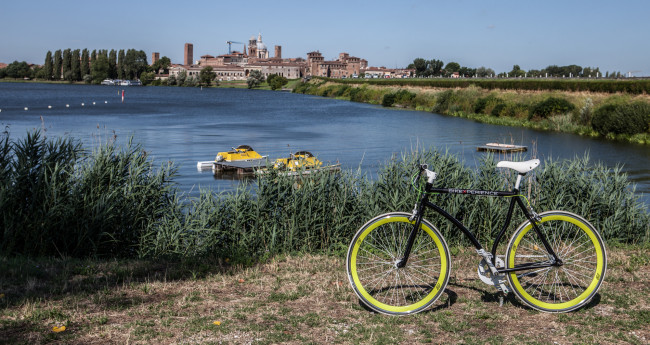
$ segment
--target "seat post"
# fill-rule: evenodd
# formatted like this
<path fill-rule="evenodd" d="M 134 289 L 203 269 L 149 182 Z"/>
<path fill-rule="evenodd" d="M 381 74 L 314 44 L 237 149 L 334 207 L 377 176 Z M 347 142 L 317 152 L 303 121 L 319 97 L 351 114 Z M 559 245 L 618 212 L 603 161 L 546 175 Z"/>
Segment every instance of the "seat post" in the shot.
<path fill-rule="evenodd" d="M 524 174 L 519 173 L 517 177 L 516 183 L 514 189 L 518 191 L 519 189 L 522 177 Z"/>

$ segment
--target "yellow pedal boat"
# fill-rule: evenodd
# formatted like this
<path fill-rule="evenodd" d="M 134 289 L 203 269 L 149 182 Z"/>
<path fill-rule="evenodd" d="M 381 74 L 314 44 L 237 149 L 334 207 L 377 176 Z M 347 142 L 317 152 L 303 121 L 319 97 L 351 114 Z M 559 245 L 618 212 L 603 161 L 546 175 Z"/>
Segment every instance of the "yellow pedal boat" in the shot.
<path fill-rule="evenodd" d="M 335 170 L 340 170 L 340 164 L 324 166 L 322 162 L 315 157 L 310 151 L 299 151 L 288 156 L 290 157 L 276 159 L 272 166 L 275 169 L 281 171 L 280 174 L 285 174 L 289 176 L 302 175 L 309 174 L 316 171 Z M 256 170 L 257 173 L 264 174 L 269 173 L 269 169 Z"/>
<path fill-rule="evenodd" d="M 201 161 L 197 163 L 197 169 L 200 170 L 211 168 L 221 170 L 226 170 L 235 168 L 242 169 L 246 169 L 262 167 L 266 165 L 266 158 L 269 156 L 263 156 L 256 152 L 251 146 L 245 145 L 241 145 L 229 151 L 219 152 L 213 161 Z"/>

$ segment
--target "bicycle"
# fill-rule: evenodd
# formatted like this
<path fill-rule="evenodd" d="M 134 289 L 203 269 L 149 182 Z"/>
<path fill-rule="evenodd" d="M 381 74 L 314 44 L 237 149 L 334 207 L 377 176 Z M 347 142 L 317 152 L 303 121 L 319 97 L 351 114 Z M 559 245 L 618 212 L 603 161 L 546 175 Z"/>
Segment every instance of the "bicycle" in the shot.
<path fill-rule="evenodd" d="M 427 309 L 443 294 L 449 280 L 451 265 L 449 249 L 445 240 L 437 228 L 423 217 L 425 208 L 432 209 L 455 225 L 472 243 L 482 258 L 477 271 L 482 282 L 496 287 L 501 301 L 511 290 L 526 305 L 543 312 L 568 312 L 586 305 L 595 295 L 604 279 L 607 263 L 606 251 L 600 234 L 587 220 L 575 214 L 564 211 L 548 211 L 537 214 L 519 190 L 522 177 L 541 164 L 538 159 L 521 162 L 501 161 L 496 166 L 515 170 L 518 174 L 512 191 L 491 191 L 449 188 L 435 188 L 433 185 L 438 173 L 429 170 L 427 165 L 422 164 L 412 182 L 416 189 L 421 175 L 426 174 L 426 183 L 412 212 L 393 212 L 380 215 L 365 223 L 353 237 L 347 253 L 347 275 L 354 291 L 361 301 L 371 309 L 384 314 L 399 315 L 413 314 Z M 478 196 L 507 197 L 511 199 L 503 227 L 496 237 L 490 252 L 486 251 L 473 234 L 457 219 L 429 200 L 430 194 L 458 194 Z M 517 227 L 507 246 L 505 260 L 496 255 L 497 248 L 510 224 L 516 204 L 527 219 Z"/>

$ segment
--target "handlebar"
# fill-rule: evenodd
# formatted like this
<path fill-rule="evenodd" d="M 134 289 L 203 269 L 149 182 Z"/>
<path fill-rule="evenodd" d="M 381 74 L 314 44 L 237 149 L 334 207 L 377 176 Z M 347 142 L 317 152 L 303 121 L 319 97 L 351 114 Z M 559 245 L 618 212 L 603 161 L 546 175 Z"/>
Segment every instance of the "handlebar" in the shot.
<path fill-rule="evenodd" d="M 427 182 L 429 183 L 433 183 L 437 176 L 437 173 L 428 169 L 428 165 L 426 164 L 419 164 L 418 169 L 419 167 L 418 177 L 417 175 L 416 183 L 419 182 L 419 179 L 423 171 L 424 172 L 425 172 L 427 178 Z"/>

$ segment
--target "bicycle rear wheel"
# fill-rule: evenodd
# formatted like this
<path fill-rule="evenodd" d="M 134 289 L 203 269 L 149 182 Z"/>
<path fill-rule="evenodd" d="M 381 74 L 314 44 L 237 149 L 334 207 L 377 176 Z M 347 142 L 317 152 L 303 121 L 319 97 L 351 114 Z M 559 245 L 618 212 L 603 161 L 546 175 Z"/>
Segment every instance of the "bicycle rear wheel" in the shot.
<path fill-rule="evenodd" d="M 560 266 L 556 266 L 513 272 L 506 275 L 514 293 L 526 304 L 535 309 L 547 312 L 568 312 L 582 307 L 594 297 L 604 279 L 607 263 L 605 246 L 597 230 L 583 218 L 570 212 L 558 211 L 551 211 L 540 214 L 541 220 L 537 225 L 556 254 L 564 263 Z M 530 221 L 525 221 L 514 233 L 507 248 L 506 267 L 510 268 L 527 263 L 548 261 L 552 259 L 534 230 Z"/>
<path fill-rule="evenodd" d="M 448 247 L 438 230 L 430 223 L 423 220 L 414 243 L 406 266 L 398 269 L 397 264 L 402 257 L 410 233 L 415 223 L 408 220 L 410 214 L 394 212 L 377 216 L 360 228 L 351 242 L 347 256 L 347 269 L 348 277 L 354 291 L 363 303 L 377 312 L 394 315 L 400 315 L 416 313 L 425 309 L 438 299 L 443 292 L 449 279 L 450 259 Z"/>

